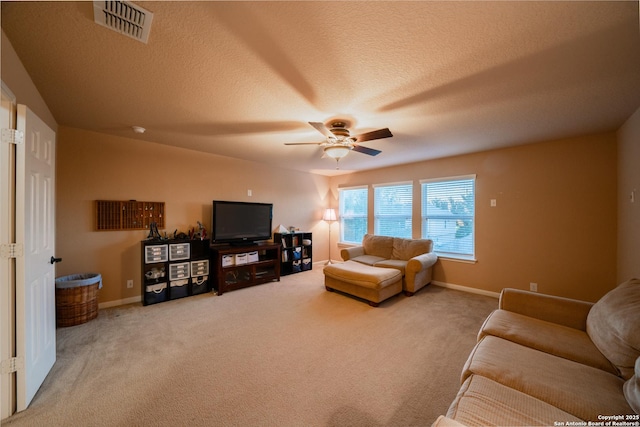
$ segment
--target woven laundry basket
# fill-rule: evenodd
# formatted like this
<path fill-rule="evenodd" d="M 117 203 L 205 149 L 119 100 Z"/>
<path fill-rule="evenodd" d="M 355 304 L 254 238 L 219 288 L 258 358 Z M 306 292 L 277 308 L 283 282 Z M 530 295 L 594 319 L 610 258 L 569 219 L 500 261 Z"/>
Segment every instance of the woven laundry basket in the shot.
<path fill-rule="evenodd" d="M 58 327 L 64 327 L 73 326 L 85 323 L 97 317 L 98 313 L 98 291 L 102 286 L 102 279 L 100 274 L 94 273 L 85 273 L 60 277 L 55 279 L 56 313 L 56 322 Z"/>

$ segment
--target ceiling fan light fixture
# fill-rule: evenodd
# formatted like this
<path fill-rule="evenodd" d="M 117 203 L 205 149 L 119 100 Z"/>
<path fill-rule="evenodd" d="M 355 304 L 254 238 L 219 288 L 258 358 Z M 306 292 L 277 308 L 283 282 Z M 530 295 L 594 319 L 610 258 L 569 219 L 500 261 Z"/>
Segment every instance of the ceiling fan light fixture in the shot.
<path fill-rule="evenodd" d="M 285 145 L 316 145 L 322 147 L 325 156 L 329 157 L 336 160 L 336 169 L 339 169 L 338 164 L 340 159 L 348 155 L 351 150 L 371 156 L 375 156 L 381 153 L 381 151 L 362 146 L 361 142 L 391 137 L 393 136 L 388 128 L 380 129 L 353 136 L 351 136 L 349 130 L 344 122 L 331 122 L 330 126 L 320 122 L 309 122 L 309 124 L 325 136 L 325 140 L 321 142 L 285 143 Z"/>
<path fill-rule="evenodd" d="M 340 159 L 346 156 L 350 152 L 351 148 L 347 146 L 340 145 L 337 145 L 333 146 L 328 146 L 324 148 L 324 153 L 328 156 L 335 159 Z"/>

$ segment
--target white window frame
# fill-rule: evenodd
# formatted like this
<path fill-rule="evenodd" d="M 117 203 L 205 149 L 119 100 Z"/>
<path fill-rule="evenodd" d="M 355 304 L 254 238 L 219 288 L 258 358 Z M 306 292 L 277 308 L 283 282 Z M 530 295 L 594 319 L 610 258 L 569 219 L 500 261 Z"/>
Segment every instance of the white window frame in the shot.
<path fill-rule="evenodd" d="M 475 216 L 477 200 L 476 193 L 476 174 L 465 175 L 430 179 L 424 179 L 420 180 L 421 214 L 421 237 L 434 240 L 434 250 L 439 257 L 472 262 L 476 262 L 476 221 Z M 473 208 L 473 213 L 470 217 L 472 223 L 471 240 L 471 253 L 462 253 L 450 251 L 446 251 L 438 250 L 436 240 L 427 234 L 427 218 L 425 210 L 425 202 L 424 198 L 425 192 L 425 185 L 444 182 L 465 181 L 473 180 L 473 193 L 474 197 Z"/>
<path fill-rule="evenodd" d="M 377 189 L 392 187 L 409 186 L 409 193 L 411 205 L 409 211 L 408 218 L 406 214 L 395 215 L 399 218 L 404 217 L 409 223 L 409 236 L 391 236 L 396 237 L 412 238 L 413 234 L 413 226 L 412 222 L 413 214 L 413 181 L 401 181 L 403 182 L 398 182 L 379 184 L 373 184 L 374 192 L 373 191 L 374 202 L 374 209 L 373 213 L 374 225 L 374 235 L 386 235 L 388 234 L 383 234 L 379 228 L 379 220 L 384 217 L 378 213 L 379 207 L 377 193 Z"/>
<path fill-rule="evenodd" d="M 362 239 L 359 241 L 348 241 L 344 239 L 345 231 L 348 231 L 348 228 L 345 224 L 345 219 L 349 220 L 359 218 L 364 218 L 366 225 L 364 234 L 368 233 L 368 214 L 369 198 L 370 194 L 368 185 L 363 185 L 359 186 L 345 187 L 338 188 L 339 194 L 339 212 L 340 234 L 340 243 L 355 244 L 362 244 Z M 367 198 L 367 203 L 364 215 L 360 214 L 346 214 L 343 199 L 343 191 L 352 191 L 354 190 L 366 190 Z"/>

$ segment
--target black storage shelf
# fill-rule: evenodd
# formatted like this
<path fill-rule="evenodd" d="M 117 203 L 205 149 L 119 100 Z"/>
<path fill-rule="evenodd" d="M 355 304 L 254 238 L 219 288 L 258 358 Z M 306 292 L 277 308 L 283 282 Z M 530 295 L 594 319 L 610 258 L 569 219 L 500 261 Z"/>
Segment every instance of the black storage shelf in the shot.
<path fill-rule="evenodd" d="M 210 240 L 171 239 L 167 240 L 142 240 L 142 275 L 141 282 L 142 302 L 144 306 L 211 291 L 209 251 Z"/>
<path fill-rule="evenodd" d="M 274 233 L 274 243 L 279 243 L 282 245 L 281 261 L 281 275 L 287 275 L 307 271 L 312 269 L 312 233 L 304 232 L 296 232 L 292 233 Z"/>

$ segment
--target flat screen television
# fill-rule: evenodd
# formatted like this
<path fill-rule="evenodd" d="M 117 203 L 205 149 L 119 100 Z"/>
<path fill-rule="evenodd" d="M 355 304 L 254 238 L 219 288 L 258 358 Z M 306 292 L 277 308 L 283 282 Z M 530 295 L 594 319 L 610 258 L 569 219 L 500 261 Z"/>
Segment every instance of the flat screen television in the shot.
<path fill-rule="evenodd" d="M 273 204 L 267 203 L 238 202 L 230 201 L 223 201 L 213 200 L 211 239 L 212 243 L 246 244 L 250 244 L 257 241 L 269 240 L 271 236 L 272 218 Z"/>

